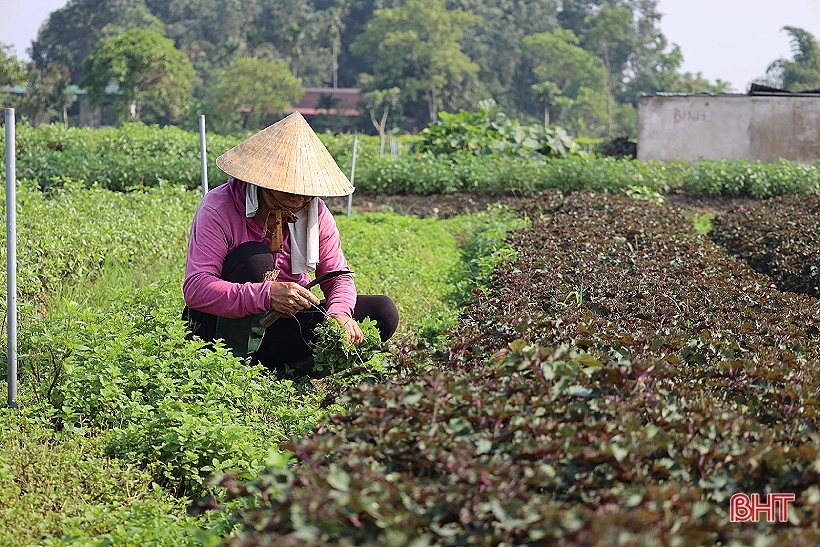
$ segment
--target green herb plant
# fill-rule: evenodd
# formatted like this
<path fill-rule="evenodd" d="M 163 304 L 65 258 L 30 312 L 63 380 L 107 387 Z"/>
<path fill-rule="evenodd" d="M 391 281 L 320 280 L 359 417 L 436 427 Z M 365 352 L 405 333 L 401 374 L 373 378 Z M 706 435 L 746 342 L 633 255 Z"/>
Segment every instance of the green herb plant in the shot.
<path fill-rule="evenodd" d="M 696 215 L 693 219 L 693 226 L 695 231 L 701 235 L 705 235 L 709 233 L 713 228 L 713 221 L 715 218 L 715 213 L 703 213 Z"/>
<path fill-rule="evenodd" d="M 365 369 L 380 368 L 382 360 L 385 354 L 381 352 L 382 343 L 375 322 L 366 317 L 359 325 L 364 336 L 363 342 L 357 347 L 348 340 L 345 329 L 335 320 L 327 320 L 316 327 L 317 340 L 312 344 L 314 354 L 314 374 L 318 376 L 328 376 L 357 367 Z"/>
<path fill-rule="evenodd" d="M 646 185 L 630 185 L 623 190 L 625 194 L 634 199 L 643 201 L 647 201 L 661 204 L 665 201 L 663 195 Z"/>

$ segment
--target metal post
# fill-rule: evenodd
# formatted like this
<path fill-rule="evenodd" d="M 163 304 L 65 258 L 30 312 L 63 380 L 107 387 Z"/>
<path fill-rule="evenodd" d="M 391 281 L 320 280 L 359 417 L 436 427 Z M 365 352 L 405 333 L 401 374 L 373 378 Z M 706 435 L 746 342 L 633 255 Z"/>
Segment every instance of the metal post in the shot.
<path fill-rule="evenodd" d="M 352 163 L 351 167 L 350 182 L 352 186 L 354 183 L 357 148 L 357 141 L 358 135 L 354 135 L 353 149 L 352 158 Z M 352 193 L 348 195 L 347 210 L 347 218 L 350 218 L 352 203 Z"/>
<path fill-rule="evenodd" d="M 8 405 L 11 409 L 16 407 L 17 389 L 17 287 L 16 273 L 17 267 L 16 244 L 16 161 L 15 112 L 13 108 L 6 108 L 5 113 L 6 139 L 6 212 L 7 234 L 7 331 L 8 335 L 7 356 Z"/>
<path fill-rule="evenodd" d="M 202 180 L 202 193 L 203 197 L 207 194 L 208 190 L 207 160 L 206 147 L 205 124 L 205 116 L 201 114 L 199 119 L 200 135 L 201 160 Z"/>

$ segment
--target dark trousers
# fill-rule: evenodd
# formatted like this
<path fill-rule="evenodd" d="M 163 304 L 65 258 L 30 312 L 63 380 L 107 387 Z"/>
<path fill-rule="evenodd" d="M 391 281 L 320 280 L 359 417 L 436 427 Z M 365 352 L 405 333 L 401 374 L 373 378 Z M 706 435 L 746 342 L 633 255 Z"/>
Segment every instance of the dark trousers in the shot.
<path fill-rule="evenodd" d="M 301 311 L 290 317 L 281 317 L 266 329 L 260 345 L 251 355 L 252 361 L 260 363 L 280 376 L 284 375 L 286 369 L 312 356 L 311 342 L 315 340 L 314 328 L 324 320 L 325 307 L 323 301 L 320 305 L 321 312 L 313 308 Z M 265 273 L 274 269 L 274 257 L 268 246 L 258 242 L 246 242 L 238 247 L 226 258 L 220 278 L 235 283 L 256 282 L 263 281 Z M 396 305 L 389 297 L 382 295 L 358 295 L 353 314 L 355 320 L 369 318 L 375 322 L 383 342 L 389 339 L 397 328 L 399 319 Z M 207 341 L 213 341 L 216 337 L 218 317 L 186 307 L 183 312 L 183 319 L 187 320 L 192 333 Z M 309 368 L 298 372 L 309 374 L 313 369 Z"/>

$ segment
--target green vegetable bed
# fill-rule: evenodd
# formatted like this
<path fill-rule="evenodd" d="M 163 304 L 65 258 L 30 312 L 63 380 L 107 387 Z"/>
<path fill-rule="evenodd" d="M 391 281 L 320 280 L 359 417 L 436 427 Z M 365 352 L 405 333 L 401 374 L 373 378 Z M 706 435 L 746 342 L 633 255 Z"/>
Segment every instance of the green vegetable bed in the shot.
<path fill-rule="evenodd" d="M 288 444 L 300 463 L 296 470 L 273 469 L 252 484 L 265 494 L 259 506 L 239 512 L 246 531 L 231 544 L 310 545 L 558 545 L 580 546 L 643 545 L 789 545 L 820 542 L 820 485 L 817 387 L 820 381 L 820 300 L 775 289 L 771 282 L 693 230 L 678 212 L 656 203 L 589 193 L 548 193 L 524 208 L 532 224 L 511 237 L 518 258 L 496 272 L 489 294 L 483 293 L 460 317 L 447 357 L 413 375 L 350 391 L 349 400 L 358 412 L 337 416 L 330 427 Z M 781 493 L 796 494 L 786 522 L 731 523 L 728 509 L 731 495 Z M 229 479 L 224 483 L 240 498 L 248 492 Z"/>

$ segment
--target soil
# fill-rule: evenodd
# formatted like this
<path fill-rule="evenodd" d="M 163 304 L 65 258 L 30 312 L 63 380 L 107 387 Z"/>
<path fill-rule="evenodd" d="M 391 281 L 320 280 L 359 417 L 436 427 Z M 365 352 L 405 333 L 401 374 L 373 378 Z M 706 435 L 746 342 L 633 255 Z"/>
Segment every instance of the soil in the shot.
<path fill-rule="evenodd" d="M 353 195 L 351 213 L 374 212 L 395 212 L 400 214 L 413 215 L 423 218 L 429 217 L 448 218 L 456 215 L 484 211 L 491 205 L 499 203 L 514 206 L 526 198 L 506 195 L 502 196 L 493 196 L 465 192 L 445 195 L 378 195 L 363 193 Z M 682 194 L 670 194 L 665 197 L 671 205 L 681 208 L 687 217 L 707 213 L 719 215 L 739 205 L 747 205 L 755 201 L 751 198 L 731 197 L 698 198 Z M 334 215 L 345 215 L 347 211 L 347 197 L 328 198 L 324 200 Z"/>
<path fill-rule="evenodd" d="M 717 215 L 724 213 L 738 206 L 746 206 L 759 201 L 748 197 L 740 197 L 720 196 L 709 198 L 701 198 L 690 196 L 683 194 L 670 194 L 665 197 L 670 204 L 679 207 L 687 212 L 694 214 L 698 214 L 711 213 Z"/>
<path fill-rule="evenodd" d="M 399 214 L 414 215 L 423 218 L 431 217 L 446 218 L 458 215 L 483 211 L 493 204 L 500 203 L 514 206 L 524 198 L 512 196 L 493 196 L 463 192 L 465 193 L 425 195 L 378 195 L 363 193 L 354 193 L 352 201 L 352 213 L 373 212 L 394 212 Z M 347 197 L 340 198 L 324 198 L 325 203 L 335 215 L 346 214 L 347 210 Z"/>

